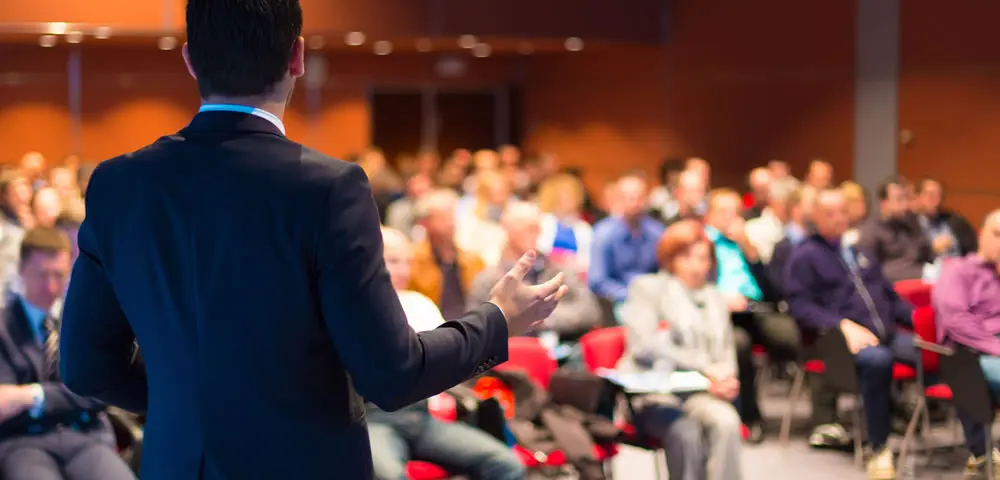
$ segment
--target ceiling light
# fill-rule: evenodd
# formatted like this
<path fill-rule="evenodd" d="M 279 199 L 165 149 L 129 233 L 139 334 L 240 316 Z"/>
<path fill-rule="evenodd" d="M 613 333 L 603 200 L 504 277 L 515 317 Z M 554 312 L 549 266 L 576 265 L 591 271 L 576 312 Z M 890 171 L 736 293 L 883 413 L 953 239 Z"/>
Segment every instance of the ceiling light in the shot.
<path fill-rule="evenodd" d="M 175 37 L 170 36 L 161 37 L 158 41 L 158 49 L 166 51 L 173 50 L 177 45 L 177 41 Z"/>
<path fill-rule="evenodd" d="M 479 42 L 476 36 L 472 35 L 463 35 L 458 38 L 458 45 L 462 48 L 467 49 L 471 49 L 476 46 Z"/>
<path fill-rule="evenodd" d="M 426 53 L 433 50 L 433 44 L 431 40 L 427 38 L 419 38 L 416 43 L 416 48 L 418 52 Z"/>
<path fill-rule="evenodd" d="M 485 43 L 480 43 L 476 45 L 471 49 L 472 55 L 478 58 L 485 58 L 490 56 L 492 50 L 490 45 Z"/>
<path fill-rule="evenodd" d="M 529 55 L 533 53 L 534 49 L 532 44 L 527 42 L 522 42 L 517 45 L 517 50 L 519 54 L 525 55 Z"/>
<path fill-rule="evenodd" d="M 100 39 L 107 39 L 111 37 L 111 28 L 106 26 L 102 26 L 97 28 L 96 27 L 94 34 L 95 38 Z"/>
<path fill-rule="evenodd" d="M 391 42 L 383 40 L 374 43 L 373 48 L 373 52 L 377 55 L 387 55 L 391 53 L 393 49 Z"/>
<path fill-rule="evenodd" d="M 316 50 L 321 49 L 324 45 L 325 41 L 324 37 L 318 35 L 314 35 L 309 38 L 308 45 L 310 49 Z"/>
<path fill-rule="evenodd" d="M 352 46 L 359 46 L 365 43 L 366 39 L 365 34 L 361 32 L 350 32 L 345 35 L 345 44 Z"/>
<path fill-rule="evenodd" d="M 584 46 L 583 40 L 578 37 L 571 37 L 566 39 L 565 46 L 566 50 L 570 51 L 574 51 L 574 52 L 582 50 Z"/>
<path fill-rule="evenodd" d="M 69 24 L 62 22 L 51 22 L 46 25 L 46 30 L 48 34 L 59 35 L 64 34 L 67 30 Z"/>
<path fill-rule="evenodd" d="M 47 48 L 55 46 L 57 42 L 57 37 L 54 35 L 43 35 L 39 37 L 39 45 Z"/>
<path fill-rule="evenodd" d="M 71 31 L 66 34 L 66 42 L 70 44 L 78 44 L 82 42 L 83 36 L 82 32 L 78 31 Z"/>

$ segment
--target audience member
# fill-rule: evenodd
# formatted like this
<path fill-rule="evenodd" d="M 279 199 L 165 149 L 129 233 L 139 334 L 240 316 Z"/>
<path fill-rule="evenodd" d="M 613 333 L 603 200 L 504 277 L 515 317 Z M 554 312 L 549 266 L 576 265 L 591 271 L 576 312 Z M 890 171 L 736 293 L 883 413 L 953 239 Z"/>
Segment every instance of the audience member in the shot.
<path fill-rule="evenodd" d="M 421 175 L 425 176 L 429 179 L 433 179 L 433 177 L 438 171 L 441 165 L 441 159 L 440 155 L 436 149 L 428 147 L 423 147 L 418 152 L 415 159 L 415 167 L 413 175 Z"/>
<path fill-rule="evenodd" d="M 995 210 L 987 216 L 979 235 L 978 251 L 943 264 L 941 273 L 932 292 L 932 299 L 937 317 L 938 341 L 947 344 L 957 344 L 974 350 L 980 354 L 979 362 L 990 389 L 996 394 L 1000 394 L 1000 302 L 1000 224 L 1000 210 Z M 966 466 L 966 475 L 981 475 L 985 468 L 985 437 L 990 431 L 990 425 L 978 424 L 959 411 L 968 448 L 971 454 Z M 1000 465 L 1000 454 L 994 449 L 992 456 L 994 464 Z"/>
<path fill-rule="evenodd" d="M 521 152 L 519 148 L 513 145 L 508 144 L 499 146 L 497 152 L 501 173 L 505 176 L 513 191 L 517 196 L 527 198 L 531 193 L 531 180 L 522 167 L 521 156 Z"/>
<path fill-rule="evenodd" d="M 728 189 L 718 189 L 709 194 L 709 209 L 705 217 L 705 233 L 714 246 L 714 254 L 717 261 L 715 279 L 717 287 L 725 299 L 735 326 L 746 331 L 752 340 L 766 348 L 771 359 L 779 361 L 798 361 L 801 344 L 799 331 L 793 319 L 778 310 L 778 302 L 782 299 L 778 290 L 774 288 L 756 250 L 747 238 L 741 213 L 742 203 L 738 193 Z M 750 429 L 751 439 L 756 442 L 763 438 L 762 416 L 759 408 L 755 377 L 756 368 L 751 358 L 741 358 L 740 367 L 740 405 L 742 418 Z"/>
<path fill-rule="evenodd" d="M 863 187 L 852 181 L 846 181 L 840 184 L 840 188 L 845 197 L 847 205 L 848 213 L 849 228 L 844 237 L 843 241 L 848 245 L 856 245 L 860 235 L 859 229 L 866 221 L 868 217 L 868 197 Z"/>
<path fill-rule="evenodd" d="M 36 190 L 32 200 L 32 209 L 36 226 L 47 228 L 51 228 L 55 226 L 55 222 L 63 211 L 63 202 L 58 192 L 52 187 L 47 186 Z"/>
<path fill-rule="evenodd" d="M 81 164 L 77 170 L 77 182 L 78 188 L 82 195 L 86 195 L 87 188 L 95 167 L 91 164 Z"/>
<path fill-rule="evenodd" d="M 13 170 L 4 173 L 0 180 L 0 232 L 0 290 L 0 300 L 5 300 L 11 291 L 18 290 L 19 281 L 17 272 L 19 263 L 21 242 L 26 230 L 34 227 L 35 222 L 31 207 L 32 189 L 27 179 L 19 171 Z"/>
<path fill-rule="evenodd" d="M 758 167 L 751 170 L 748 176 L 748 183 L 752 200 L 752 205 L 744 211 L 744 219 L 749 220 L 754 219 L 760 216 L 765 208 L 769 205 L 769 196 L 772 185 L 774 181 L 771 177 L 768 169 L 764 167 Z"/>
<path fill-rule="evenodd" d="M 58 167 L 52 169 L 49 173 L 49 184 L 58 192 L 62 205 L 62 211 L 68 212 L 77 217 L 82 217 L 85 212 L 85 208 L 82 194 L 78 186 L 77 177 L 73 170 L 67 167 Z"/>
<path fill-rule="evenodd" d="M 791 178 L 794 179 L 791 175 L 790 167 L 786 162 L 779 160 L 770 160 L 768 164 L 767 168 L 773 181 L 777 181 Z"/>
<path fill-rule="evenodd" d="M 626 298 L 628 285 L 635 276 L 657 271 L 656 245 L 664 227 L 646 214 L 647 182 L 642 174 L 630 173 L 620 178 L 613 189 L 618 215 L 609 216 L 595 225 L 590 268 L 588 277 L 591 289 L 599 296 L 619 305 Z"/>
<path fill-rule="evenodd" d="M 488 265 L 496 265 L 499 260 L 505 241 L 503 229 L 498 224 L 504 208 L 513 200 L 508 179 L 496 170 L 481 170 L 476 175 L 477 183 L 475 196 L 472 203 L 467 203 L 464 212 L 458 212 L 456 219 L 456 243 L 462 248 L 479 256 Z"/>
<path fill-rule="evenodd" d="M 784 283 L 784 274 L 787 263 L 794 249 L 813 233 L 813 228 L 809 216 L 811 209 L 809 208 L 816 200 L 809 194 L 815 190 L 799 187 L 789 194 L 784 204 L 787 211 L 787 219 L 783 225 L 783 236 L 774 247 L 767 268 L 772 285 L 780 292 L 782 298 L 786 298 L 787 294 Z M 750 226 L 748 223 L 748 237 L 753 241 L 750 232 Z"/>
<path fill-rule="evenodd" d="M 0 324 L 0 439 L 0 476 L 6 480 L 66 479 L 71 480 L 100 480 L 131 479 L 135 476 L 115 451 L 114 433 L 99 402 L 73 394 L 60 382 L 58 371 L 58 338 L 59 320 L 51 315 L 54 303 L 64 294 L 70 268 L 70 245 L 65 235 L 57 229 L 39 228 L 26 232 L 21 247 L 19 271 L 23 282 L 23 293 L 5 303 Z"/>
<path fill-rule="evenodd" d="M 525 162 L 524 168 L 529 182 L 529 194 L 534 195 L 542 183 L 548 178 L 559 172 L 559 161 L 556 155 L 549 153 L 543 153 L 543 154 L 528 158 Z"/>
<path fill-rule="evenodd" d="M 915 214 L 910 210 L 910 201 L 908 193 L 909 183 L 904 177 L 892 176 L 883 181 L 878 187 L 877 196 L 879 203 L 879 216 L 871 218 L 861 227 L 857 246 L 859 250 L 868 254 L 882 267 L 884 276 L 891 282 L 909 279 L 919 279 L 923 277 L 925 264 L 933 260 L 932 247 L 918 221 Z M 943 251 L 945 243 L 940 240 L 935 242 L 934 251 Z"/>
<path fill-rule="evenodd" d="M 711 185 L 711 165 L 705 160 L 698 157 L 691 157 L 685 160 L 685 170 L 691 170 L 696 172 L 701 178 L 702 183 L 707 190 Z"/>
<path fill-rule="evenodd" d="M 672 217 L 660 217 L 666 227 L 683 220 L 695 219 L 700 221 L 707 208 L 706 198 L 707 188 L 704 175 L 696 170 L 685 170 L 678 176 L 677 185 L 674 191 L 675 197 L 675 204 L 672 210 Z"/>
<path fill-rule="evenodd" d="M 537 203 L 544 213 L 541 220 L 541 232 L 537 244 L 538 252 L 548 256 L 558 264 L 570 265 L 576 271 L 586 273 L 589 268 L 593 231 L 592 226 L 582 219 L 582 212 L 585 190 L 579 179 L 567 173 L 562 173 L 549 178 L 539 187 Z"/>
<path fill-rule="evenodd" d="M 977 250 L 977 238 L 975 230 L 965 217 L 943 207 L 944 193 L 943 185 L 939 181 L 925 177 L 918 184 L 916 188 L 916 200 L 918 219 L 932 247 L 935 258 L 964 256 Z"/>
<path fill-rule="evenodd" d="M 828 188 L 832 185 L 833 177 L 833 168 L 829 163 L 821 159 L 814 159 L 809 164 L 805 183 L 819 189 L 824 189 Z"/>
<path fill-rule="evenodd" d="M 914 365 L 917 356 L 910 333 L 897 330 L 897 324 L 910 325 L 912 308 L 896 294 L 891 283 L 883 276 L 880 263 L 866 253 L 842 243 L 842 238 L 848 227 L 847 205 L 843 193 L 838 189 L 824 189 L 818 193 L 813 218 L 817 233 L 806 239 L 792 254 L 785 277 L 790 312 L 803 328 L 822 332 L 837 328 L 846 339 L 847 346 L 855 356 L 869 442 L 876 454 L 867 463 L 868 477 L 872 479 L 895 479 L 893 453 L 886 445 L 891 428 L 891 387 L 894 362 L 898 361 Z"/>
<path fill-rule="evenodd" d="M 542 326 L 542 331 L 551 331 L 556 333 L 561 343 L 573 342 L 599 324 L 602 318 L 602 313 L 595 297 L 578 279 L 576 273 L 572 268 L 561 267 L 557 265 L 546 255 L 539 253 L 533 268 L 525 277 L 525 282 L 532 285 L 542 283 L 563 272 L 568 290 L 556 308 Z M 467 298 L 467 305 L 478 305 L 489 300 L 490 292 L 497 283 L 515 262 L 528 251 L 536 248 L 541 230 L 541 213 L 537 206 L 524 202 L 516 202 L 509 205 L 503 215 L 501 223 L 506 233 L 507 241 L 499 264 L 487 267 L 476 278 Z"/>
<path fill-rule="evenodd" d="M 746 222 L 746 234 L 751 243 L 757 251 L 762 263 L 770 263 L 775 246 L 786 236 L 786 229 L 785 225 L 789 220 L 788 204 L 790 196 L 798 190 L 795 182 L 787 179 L 770 183 L 766 206 L 753 218 Z"/>
<path fill-rule="evenodd" d="M 446 423 L 432 417 L 428 410 L 428 401 L 424 400 L 392 412 L 384 412 L 370 402 L 366 404 L 368 427 L 375 475 L 378 480 L 392 480 L 407 479 L 406 464 L 412 459 L 429 461 L 482 479 L 511 480 L 524 478 L 524 467 L 510 448 L 487 433 L 460 422 Z M 384 256 L 387 269 L 411 328 L 418 332 L 436 328 L 444 323 L 444 319 L 431 300 L 417 292 L 405 289 L 410 282 L 410 265 L 411 255 L 409 243 L 405 235 L 396 230 L 383 228 Z"/>
<path fill-rule="evenodd" d="M 459 249 L 455 242 L 455 223 L 454 212 L 457 199 L 457 194 L 450 190 L 435 190 L 422 197 L 417 208 L 425 216 L 421 221 L 426 231 L 426 239 L 414 247 L 413 267 L 410 288 L 432 299 L 440 309 L 445 318 L 457 318 L 465 311 L 466 295 L 475 278 L 483 268 L 483 262 L 477 255 Z"/>
<path fill-rule="evenodd" d="M 625 307 L 626 351 L 616 368 L 624 372 L 662 372 L 667 374 L 674 370 L 691 370 L 704 374 L 712 382 L 707 392 L 681 396 L 648 394 L 633 398 L 639 430 L 658 438 L 665 449 L 670 478 L 682 480 L 733 480 L 741 478 L 741 421 L 733 404 L 740 392 L 740 381 L 737 374 L 737 345 L 749 354 L 751 345 L 745 333 L 733 332 L 725 297 L 708 281 L 714 262 L 712 246 L 698 222 L 689 220 L 676 223 L 666 230 L 657 245 L 657 259 L 661 269 L 659 273 L 638 275 L 629 286 Z"/>
<path fill-rule="evenodd" d="M 420 198 L 432 189 L 433 185 L 429 174 L 417 173 L 407 179 L 406 195 L 394 201 L 388 206 L 385 219 L 385 225 L 404 233 L 409 239 L 414 240 L 414 228 L 417 223 L 416 205 Z"/>
<path fill-rule="evenodd" d="M 28 181 L 33 190 L 37 190 L 47 185 L 45 175 L 47 162 L 44 156 L 38 152 L 28 152 L 22 156 L 19 167 L 22 173 Z"/>
<path fill-rule="evenodd" d="M 658 179 L 660 184 L 652 189 L 649 196 L 649 207 L 652 215 L 656 218 L 665 219 L 673 217 L 677 212 L 678 203 L 676 196 L 676 189 L 680 175 L 684 170 L 684 160 L 677 158 L 670 158 L 663 161 L 659 168 L 659 175 Z"/>

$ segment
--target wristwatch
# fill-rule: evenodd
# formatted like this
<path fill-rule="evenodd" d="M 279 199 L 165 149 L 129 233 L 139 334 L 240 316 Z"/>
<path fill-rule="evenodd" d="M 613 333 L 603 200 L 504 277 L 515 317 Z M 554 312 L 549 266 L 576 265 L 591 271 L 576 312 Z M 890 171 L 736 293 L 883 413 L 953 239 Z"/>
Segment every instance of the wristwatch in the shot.
<path fill-rule="evenodd" d="M 30 417 L 36 419 L 41 417 L 44 412 L 45 393 L 43 387 L 39 384 L 32 384 L 30 387 L 32 391 L 32 404 L 28 411 Z"/>

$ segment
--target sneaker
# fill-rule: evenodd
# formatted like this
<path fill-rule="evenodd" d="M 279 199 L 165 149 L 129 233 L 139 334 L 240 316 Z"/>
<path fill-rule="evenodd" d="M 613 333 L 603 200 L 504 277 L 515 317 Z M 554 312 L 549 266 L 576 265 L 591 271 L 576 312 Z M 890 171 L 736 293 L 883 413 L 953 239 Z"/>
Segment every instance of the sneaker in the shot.
<path fill-rule="evenodd" d="M 744 441 L 754 445 L 762 443 L 764 440 L 765 434 L 762 422 L 755 422 L 748 425 L 747 424 L 741 425 L 741 436 Z"/>
<path fill-rule="evenodd" d="M 893 453 L 889 448 L 885 447 L 875 453 L 868 461 L 866 470 L 868 480 L 896 480 L 896 474 Z"/>
<path fill-rule="evenodd" d="M 814 448 L 843 448 L 849 446 L 852 440 L 850 433 L 840 424 L 835 423 L 820 425 L 814 428 L 809 438 L 809 445 Z"/>
<path fill-rule="evenodd" d="M 981 476 L 985 474 L 985 456 L 975 457 L 970 455 L 964 470 L 964 475 L 976 477 Z M 994 467 L 994 477 L 996 480 L 1000 480 L 1000 451 L 994 449 L 992 456 Z"/>

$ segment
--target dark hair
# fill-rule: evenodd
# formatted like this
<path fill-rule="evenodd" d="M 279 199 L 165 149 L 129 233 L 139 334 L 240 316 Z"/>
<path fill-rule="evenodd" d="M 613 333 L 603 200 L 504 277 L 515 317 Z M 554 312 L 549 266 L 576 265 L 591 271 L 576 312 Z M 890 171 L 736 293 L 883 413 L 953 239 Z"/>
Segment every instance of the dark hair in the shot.
<path fill-rule="evenodd" d="M 681 173 L 684 169 L 684 159 L 673 157 L 664 159 L 659 168 L 659 180 L 666 185 L 668 177 L 672 173 Z"/>
<path fill-rule="evenodd" d="M 56 228 L 34 228 L 26 232 L 22 240 L 20 248 L 20 260 L 23 264 L 33 253 L 40 252 L 48 254 L 56 254 L 64 252 L 70 252 L 71 248 L 71 243 L 66 233 Z"/>
<path fill-rule="evenodd" d="M 926 183 L 936 183 L 940 187 L 943 192 L 944 186 L 942 182 L 936 179 L 928 177 L 925 177 L 920 179 L 916 185 L 916 193 L 922 193 L 926 187 Z"/>
<path fill-rule="evenodd" d="M 906 178 L 898 175 L 892 175 L 883 180 L 878 186 L 876 192 L 877 197 L 880 201 L 888 199 L 888 191 L 891 186 L 908 187 L 910 183 Z"/>
<path fill-rule="evenodd" d="M 302 32 L 302 11 L 299 0 L 188 0 L 186 11 L 188 53 L 192 67 L 196 74 L 200 93 L 203 98 L 213 95 L 244 97 L 269 94 L 276 83 L 282 80 L 288 69 L 294 43 Z"/>

